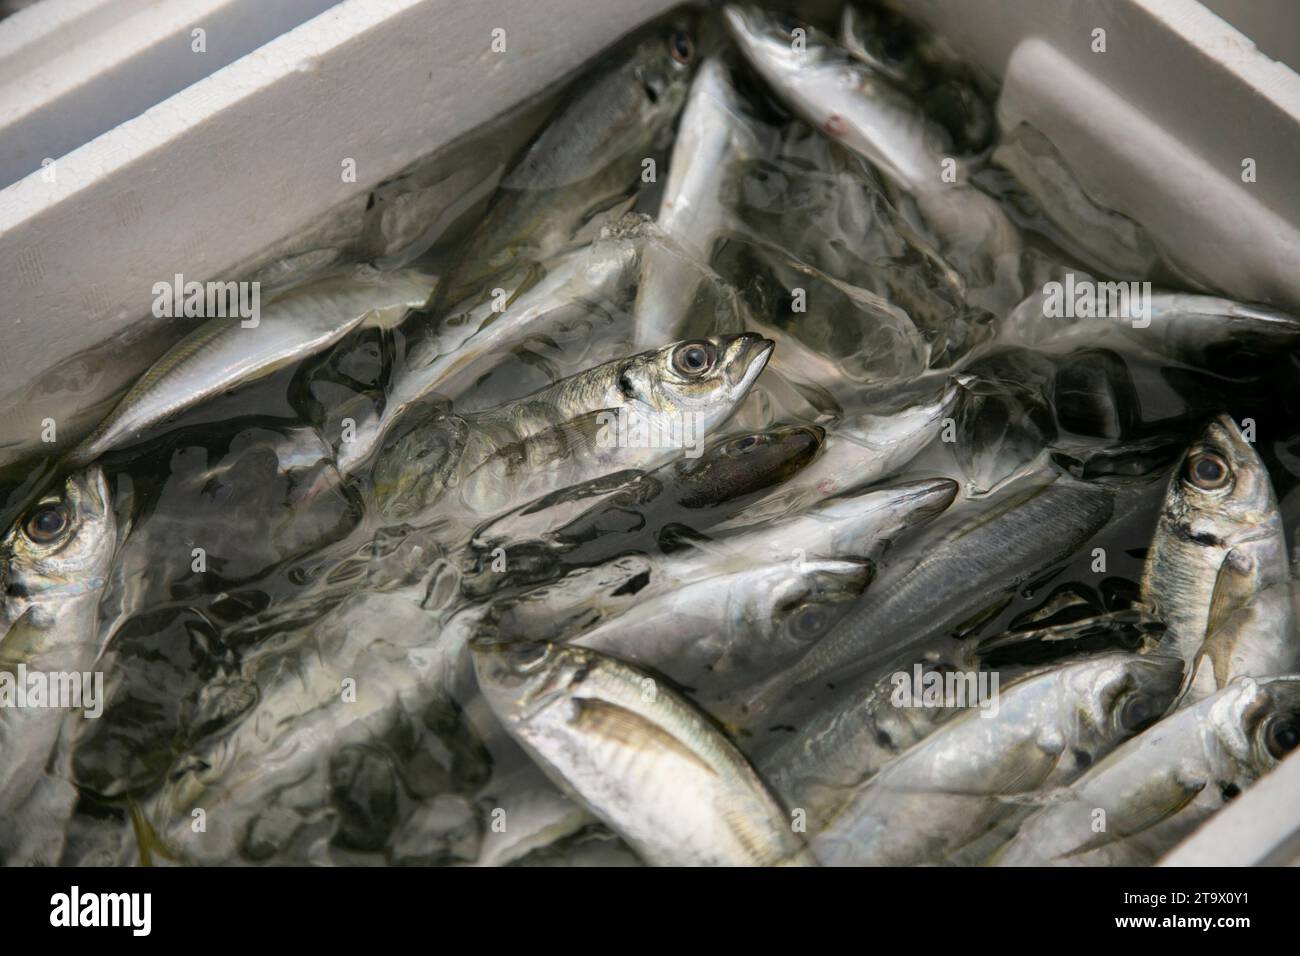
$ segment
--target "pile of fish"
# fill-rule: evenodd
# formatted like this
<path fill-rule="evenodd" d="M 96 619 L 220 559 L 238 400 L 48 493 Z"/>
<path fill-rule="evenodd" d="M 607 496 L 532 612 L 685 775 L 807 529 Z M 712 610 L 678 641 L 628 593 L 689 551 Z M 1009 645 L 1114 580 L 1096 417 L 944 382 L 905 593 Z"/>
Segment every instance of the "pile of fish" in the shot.
<path fill-rule="evenodd" d="M 492 172 L 491 200 L 439 236 L 425 169 L 376 194 L 357 235 L 374 236 L 419 209 L 421 247 L 298 281 L 271 298 L 255 328 L 218 317 L 199 324 L 125 393 L 94 431 L 59 451 L 56 478 L 24 486 L 0 551 L 0 855 L 4 864 L 334 863 L 772 865 L 1151 864 L 1300 746 L 1300 604 L 1279 501 L 1300 474 L 1294 388 L 1300 318 L 1187 288 L 1137 224 L 1096 204 L 1034 129 L 998 129 L 989 84 L 897 15 L 852 2 L 832 24 L 744 5 L 683 12 L 634 34 L 573 83 L 521 151 Z M 1052 290 L 1142 280 L 1157 291 L 1058 313 Z M 85 675 L 79 706 L 15 705 L 46 675 Z"/>

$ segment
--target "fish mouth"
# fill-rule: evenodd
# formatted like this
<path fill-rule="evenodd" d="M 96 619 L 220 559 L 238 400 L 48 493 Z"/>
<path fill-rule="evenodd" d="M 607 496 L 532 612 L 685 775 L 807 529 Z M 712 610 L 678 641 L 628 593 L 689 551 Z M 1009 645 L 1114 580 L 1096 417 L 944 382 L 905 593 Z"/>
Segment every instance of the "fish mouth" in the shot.
<path fill-rule="evenodd" d="M 736 338 L 726 351 L 725 362 L 732 371 L 728 376 L 740 395 L 746 394 L 768 363 L 775 347 L 775 343 L 754 333 L 744 333 Z M 733 374 L 738 369 L 739 375 Z"/>

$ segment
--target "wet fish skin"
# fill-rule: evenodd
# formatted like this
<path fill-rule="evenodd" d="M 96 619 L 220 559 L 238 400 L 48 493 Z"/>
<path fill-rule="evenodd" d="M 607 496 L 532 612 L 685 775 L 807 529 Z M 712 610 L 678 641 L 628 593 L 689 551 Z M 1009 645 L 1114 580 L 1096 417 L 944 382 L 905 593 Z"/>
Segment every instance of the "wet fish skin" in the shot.
<path fill-rule="evenodd" d="M 968 183 L 968 170 L 955 161 L 950 134 L 928 119 L 916 103 L 813 27 L 749 6 L 727 5 L 723 13 L 728 31 L 751 65 L 786 104 L 806 122 L 873 163 L 895 190 L 911 197 L 940 244 L 944 256 L 972 281 L 968 296 L 971 303 L 1001 315 L 1024 295 L 1018 277 L 1021 242 L 1019 232 L 994 199 Z M 797 26 L 805 31 L 802 49 L 796 48 L 791 31 Z M 953 160 L 954 181 L 944 182 L 945 160 Z"/>
<path fill-rule="evenodd" d="M 736 748 L 673 689 L 616 659 L 577 647 L 530 642 L 498 644 L 477 643 L 472 646 L 480 687 L 493 711 L 509 732 L 559 786 L 571 793 L 631 845 L 641 858 L 652 865 L 805 865 L 811 862 L 789 819 Z"/>
<path fill-rule="evenodd" d="M 888 546 L 905 534 L 930 522 L 952 505 L 961 488 L 949 477 L 917 480 L 833 497 L 802 512 L 759 525 L 751 525 L 746 515 L 713 528 L 720 546 L 753 555 L 762 555 L 774 561 L 798 558 L 801 554 L 834 557 L 850 556 L 878 560 Z"/>
<path fill-rule="evenodd" d="M 638 428 L 659 427 L 663 434 L 681 435 L 685 426 L 692 428 L 698 441 L 728 418 L 752 386 L 771 354 L 772 343 L 748 333 L 691 340 L 600 365 L 571 376 L 517 401 L 465 417 L 431 412 L 431 427 L 414 426 L 385 446 L 376 462 L 372 479 L 379 508 L 389 517 L 410 518 L 446 496 L 471 514 L 495 514 L 563 487 L 628 468 L 653 467 L 681 453 L 681 448 L 619 440 L 618 415 Z M 698 367 L 687 367 L 687 360 L 699 361 Z"/>
<path fill-rule="evenodd" d="M 1080 865 L 1149 866 L 1231 799 L 1263 776 L 1300 743 L 1300 676 L 1259 678 L 1239 677 L 1211 696 L 1168 717 L 1113 752 L 1024 822 L 1015 837 L 991 861 L 1002 866 Z M 1095 830 L 1098 809 L 1105 811 L 1105 830 Z"/>
<path fill-rule="evenodd" d="M 593 74 L 577 79 L 574 90 L 506 174 L 483 220 L 466 242 L 438 295 L 439 312 L 475 293 L 492 275 L 523 260 L 543 261 L 562 250 L 587 218 L 633 192 L 640 182 L 641 164 L 664 141 L 684 103 L 697 56 L 693 23 L 683 19 L 636 38 L 630 53 L 623 47 Z"/>
<path fill-rule="evenodd" d="M 118 534 L 107 481 L 97 466 L 67 476 L 60 491 L 48 493 L 35 502 L 0 539 L 0 674 L 16 683 L 20 664 L 31 675 L 91 671 L 102 651 L 97 611 L 116 549 Z M 71 815 L 77 794 L 71 782 L 71 728 L 64 728 L 69 711 L 58 707 L 22 708 L 13 705 L 0 708 L 0 753 L 4 756 L 0 779 L 0 862 L 57 864 L 67 818 Z"/>
<path fill-rule="evenodd" d="M 960 378 L 945 378 L 939 383 L 924 381 L 877 398 L 867 410 L 848 415 L 829 429 L 818 456 L 806 467 L 767 496 L 730 520 L 728 528 L 760 523 L 772 518 L 796 513 L 830 497 L 852 491 L 899 472 L 917 454 L 940 435 L 960 393 Z"/>
<path fill-rule="evenodd" d="M 410 270 L 386 274 L 359 269 L 354 274 L 331 277 L 289 290 L 267 304 L 256 327 L 242 327 L 239 318 L 211 318 L 166 352 L 121 399 L 101 424 L 66 457 L 67 465 L 78 466 L 93 461 L 108 450 L 133 442 L 158 424 L 229 389 L 256 380 L 334 344 L 356 328 L 370 326 L 387 328 L 396 325 L 408 312 L 428 304 L 437 280 Z"/>
<path fill-rule="evenodd" d="M 573 563 L 585 563 L 610 557 L 618 550 L 625 550 L 626 533 L 653 532 L 678 517 L 689 521 L 693 529 L 702 530 L 712 522 L 714 512 L 781 482 L 801 468 L 816 454 L 826 434 L 819 426 L 789 426 L 713 442 L 699 458 L 682 457 L 654 470 L 620 472 L 559 491 L 493 519 L 477 530 L 465 554 L 466 586 L 482 593 L 525 580 L 538 580 L 561 573 L 560 556 L 577 551 Z M 491 569 L 498 557 L 504 558 L 506 571 Z M 473 583 L 476 573 L 481 577 L 481 586 Z"/>
<path fill-rule="evenodd" d="M 590 246 L 563 253 L 543 265 L 544 275 L 537 279 L 530 270 L 514 285 L 503 279 L 501 287 L 512 293 L 500 313 L 492 296 L 485 295 L 464 304 L 429 328 L 411 329 L 402 363 L 394 372 L 382 413 L 361 418 L 350 441 L 339 443 L 337 465 L 344 474 L 359 473 L 390 429 L 413 407 L 436 396 L 452 402 L 459 400 L 502 356 L 535 336 L 551 335 L 566 324 L 592 320 L 607 308 L 616 308 L 626 288 L 635 282 L 643 243 L 641 237 L 601 238 Z M 561 377 L 580 371 L 580 367 L 560 368 Z"/>
<path fill-rule="evenodd" d="M 907 865 L 946 861 L 1006 821 L 1027 812 L 1016 800 L 1072 781 L 1097 759 L 1159 719 L 1173 701 L 1182 681 L 1182 663 L 1176 659 L 1118 653 L 1070 663 L 1000 690 L 996 714 L 988 717 L 973 709 L 956 716 L 882 768 L 835 813 L 829 826 L 809 840 L 814 853 L 823 865 Z"/>
<path fill-rule="evenodd" d="M 1218 354 L 1237 348 L 1265 356 L 1300 345 L 1300 318 L 1270 307 L 1206 295 L 1159 292 L 1150 295 L 1145 316 L 1123 311 L 1124 299 L 1111 297 L 1110 284 L 1098 283 L 1096 299 L 1097 316 L 1047 316 L 1047 291 L 1038 289 L 1007 313 L 999 334 L 1004 342 L 1049 348 L 1074 348 L 1082 344 L 1104 344 L 1115 337 L 1163 356 L 1199 367 L 1213 367 Z"/>
<path fill-rule="evenodd" d="M 570 638 L 572 644 L 609 653 L 634 664 L 654 668 L 698 695 L 737 688 L 787 661 L 825 633 L 845 613 L 868 586 L 875 570 L 872 562 L 864 559 L 811 557 L 800 561 L 785 560 L 696 579 L 691 575 L 676 589 L 645 599 L 624 612 Z"/>
<path fill-rule="evenodd" d="M 1140 598 L 1170 628 L 1162 646 L 1190 664 L 1196 660 L 1209 632 L 1264 589 L 1289 583 L 1289 567 L 1278 503 L 1266 468 L 1233 420 L 1225 415 L 1214 419 L 1190 447 L 1171 476 L 1143 571 Z"/>
<path fill-rule="evenodd" d="M 695 263 L 708 265 L 715 243 L 725 231 L 732 217 L 720 200 L 726 183 L 735 175 L 738 163 L 761 154 L 765 148 L 761 133 L 746 114 L 746 108 L 721 60 L 713 56 L 702 62 L 692 84 L 677 132 L 657 219 L 658 226 L 677 248 L 661 244 L 646 250 L 635 308 L 636 342 L 643 349 L 682 337 L 684 323 L 702 275 Z"/>
<path fill-rule="evenodd" d="M 1107 523 L 1116 507 L 1112 491 L 1059 478 L 1046 485 L 1037 483 L 1010 488 L 990 507 L 953 527 L 909 567 L 882 576 L 865 605 L 855 610 L 792 667 L 751 691 L 746 704 L 752 717 L 759 716 L 803 684 L 836 679 L 871 662 L 893 657 L 920 639 L 971 618 L 1000 591 L 1011 590 L 1052 565 L 1069 557 Z"/>

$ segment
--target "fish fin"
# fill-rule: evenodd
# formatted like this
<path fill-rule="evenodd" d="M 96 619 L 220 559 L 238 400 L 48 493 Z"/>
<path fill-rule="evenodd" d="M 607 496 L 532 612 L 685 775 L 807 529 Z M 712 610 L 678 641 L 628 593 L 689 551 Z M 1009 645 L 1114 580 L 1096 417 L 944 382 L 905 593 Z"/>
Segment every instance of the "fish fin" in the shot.
<path fill-rule="evenodd" d="M 1206 623 L 1207 641 L 1215 631 L 1224 626 L 1236 611 L 1246 606 L 1254 599 L 1256 592 L 1254 573 L 1255 569 L 1254 562 L 1246 552 L 1235 549 L 1228 552 L 1217 574 Z"/>
<path fill-rule="evenodd" d="M 180 862 L 179 855 L 163 842 L 143 813 L 134 799 L 128 799 L 128 803 L 132 826 L 136 839 L 138 851 L 138 861 L 141 866 L 154 866 L 154 855 L 171 862 Z"/>
<path fill-rule="evenodd" d="M 1146 789 L 1141 798 L 1131 801 L 1141 808 L 1140 812 L 1117 821 L 1107 820 L 1107 828 L 1065 854 L 1065 858 L 1081 855 L 1104 846 L 1131 838 L 1159 824 L 1180 812 L 1193 801 L 1205 788 L 1208 782 L 1204 780 L 1187 780 L 1175 775 L 1158 781 L 1156 785 Z"/>
<path fill-rule="evenodd" d="M 613 703 L 595 698 L 576 698 L 577 712 L 573 722 L 581 731 L 613 741 L 627 748 L 670 756 L 693 763 L 711 775 L 716 775 L 716 771 L 695 752 L 660 726 L 642 715 Z"/>

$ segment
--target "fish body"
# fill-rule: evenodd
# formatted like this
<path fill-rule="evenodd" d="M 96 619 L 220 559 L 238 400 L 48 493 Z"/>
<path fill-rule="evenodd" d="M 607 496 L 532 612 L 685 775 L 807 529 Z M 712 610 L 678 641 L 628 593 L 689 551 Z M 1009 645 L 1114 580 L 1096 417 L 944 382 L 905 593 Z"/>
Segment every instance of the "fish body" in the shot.
<path fill-rule="evenodd" d="M 1000 691 L 995 711 L 968 708 L 883 767 L 832 814 L 829 825 L 809 842 L 822 865 L 912 865 L 947 861 L 1009 819 L 1026 812 L 1016 799 L 1071 782 L 1097 759 L 1159 719 L 1173 701 L 1182 680 L 1182 664 L 1175 659 L 1127 654 L 1111 654 L 1064 665 Z"/>
<path fill-rule="evenodd" d="M 596 366 L 513 402 L 464 417 L 431 409 L 427 423 L 418 422 L 385 446 L 376 462 L 373 479 L 380 507 L 389 517 L 410 518 L 448 495 L 444 508 L 454 502 L 470 514 L 492 515 L 566 486 L 630 468 L 654 467 L 702 442 L 709 432 L 728 418 L 753 385 L 771 353 L 772 344 L 751 333 L 689 341 Z"/>
<path fill-rule="evenodd" d="M 653 865 L 802 865 L 811 861 L 782 809 L 736 748 L 676 691 L 616 659 L 583 648 L 531 642 L 474 645 L 475 668 L 486 700 L 505 727 L 552 779 L 619 834 L 647 862 Z"/>
<path fill-rule="evenodd" d="M 1192 665 L 1209 635 L 1266 588 L 1289 587 L 1289 563 L 1277 500 L 1266 468 L 1231 417 L 1221 416 L 1210 423 L 1182 459 L 1171 476 L 1143 572 L 1141 599 L 1169 629 L 1163 646 Z M 1278 638 L 1294 635 L 1293 613 Z"/>
<path fill-rule="evenodd" d="M 394 373 L 382 412 L 362 419 L 349 441 L 340 443 L 336 461 L 341 472 L 356 473 L 382 443 L 391 426 L 417 404 L 434 396 L 456 402 L 507 353 L 538 336 L 552 336 L 567 327 L 581 323 L 601 324 L 607 309 L 617 310 L 631 283 L 635 281 L 641 241 L 633 238 L 600 239 L 593 245 L 561 254 L 544 264 L 545 274 L 537 279 L 529 269 L 513 284 L 503 279 L 501 288 L 512 293 L 500 309 L 498 299 L 486 294 L 466 303 L 436 324 L 432 330 L 412 330 L 404 358 Z M 582 366 L 556 369 L 560 378 L 579 372 Z M 574 361 L 583 361 L 584 351 L 573 348 Z"/>
<path fill-rule="evenodd" d="M 43 496 L 22 515 L 0 541 L 0 701 L 0 862 L 57 864 L 67 819 L 77 796 L 71 781 L 70 729 L 66 726 L 67 702 L 50 699 L 47 706 L 18 706 L 19 681 L 26 675 L 29 686 L 35 676 L 52 692 L 74 676 L 82 688 L 82 709 L 103 708 L 104 700 L 90 701 L 95 689 L 92 671 L 103 649 L 98 621 L 99 605 L 117 545 L 116 522 L 105 477 L 96 466 L 69 475 L 60 490 Z"/>
<path fill-rule="evenodd" d="M 1059 479 L 1050 483 L 1009 488 L 994 504 L 950 528 L 941 539 L 928 544 L 921 556 L 881 577 L 867 602 L 844 618 L 794 666 L 753 691 L 750 700 L 751 713 L 760 713 L 798 686 L 817 680 L 831 681 L 872 661 L 890 658 L 929 635 L 937 634 L 974 617 L 1003 591 L 1011 590 L 1071 555 L 1107 524 L 1115 509 L 1114 495 L 1107 489 Z"/>
<path fill-rule="evenodd" d="M 655 29 L 631 41 L 632 51 L 621 50 L 589 75 L 579 79 L 563 104 L 505 174 L 482 222 L 465 243 L 438 298 L 443 305 L 455 304 L 478 292 L 492 276 L 522 262 L 543 262 L 564 249 L 593 214 L 609 208 L 634 191 L 641 182 L 642 162 L 663 144 L 684 103 L 698 54 L 690 25 L 675 23 Z"/>
<path fill-rule="evenodd" d="M 818 426 L 792 426 L 713 442 L 699 458 L 680 458 L 651 471 L 624 471 L 560 490 L 492 520 L 476 531 L 467 554 L 467 576 L 482 572 L 483 587 L 493 591 L 507 580 L 536 579 L 560 572 L 559 557 L 577 550 L 580 564 L 614 555 L 632 534 L 652 533 L 676 519 L 686 521 L 699 532 L 713 521 L 718 512 L 791 476 L 815 455 L 825 435 Z M 491 567 L 500 558 L 506 567 Z"/>
<path fill-rule="evenodd" d="M 427 305 L 436 285 L 435 280 L 411 270 L 386 274 L 360 270 L 354 275 L 332 277 L 293 289 L 269 302 L 256 325 L 246 328 L 238 318 L 211 318 L 170 349 L 128 391 L 94 432 L 68 455 L 70 465 L 87 464 L 109 450 L 134 441 L 159 424 L 223 392 L 255 380 L 320 351 L 362 326 L 393 327 L 410 311 Z"/>
<path fill-rule="evenodd" d="M 737 164 L 761 154 L 766 147 L 721 61 L 712 57 L 705 60 L 695 75 L 677 133 L 657 218 L 658 226 L 677 248 L 662 244 L 646 250 L 635 309 L 637 345 L 649 349 L 680 337 L 702 274 L 698 268 L 709 264 L 716 241 L 722 236 L 731 219 L 722 199 L 726 183 L 736 174 Z"/>
<path fill-rule="evenodd" d="M 1111 753 L 1022 824 L 1016 836 L 993 859 L 999 865 L 1079 865 L 1150 866 L 1232 798 L 1241 793 L 1300 745 L 1300 676 L 1281 676 L 1257 679 L 1240 677 L 1208 698 L 1174 713 Z"/>

